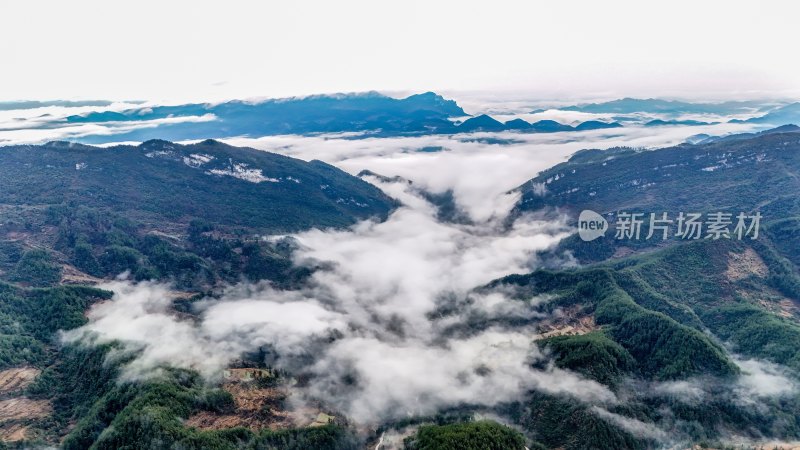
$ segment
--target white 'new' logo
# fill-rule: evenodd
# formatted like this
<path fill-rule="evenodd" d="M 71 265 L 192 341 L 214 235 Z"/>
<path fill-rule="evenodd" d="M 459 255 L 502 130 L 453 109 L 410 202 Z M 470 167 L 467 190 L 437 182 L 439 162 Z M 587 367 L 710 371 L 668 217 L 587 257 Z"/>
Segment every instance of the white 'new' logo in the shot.
<path fill-rule="evenodd" d="M 602 215 L 590 210 L 584 210 L 579 214 L 578 225 L 578 231 L 580 238 L 584 241 L 591 241 L 603 236 L 609 227 L 608 223 Z"/>

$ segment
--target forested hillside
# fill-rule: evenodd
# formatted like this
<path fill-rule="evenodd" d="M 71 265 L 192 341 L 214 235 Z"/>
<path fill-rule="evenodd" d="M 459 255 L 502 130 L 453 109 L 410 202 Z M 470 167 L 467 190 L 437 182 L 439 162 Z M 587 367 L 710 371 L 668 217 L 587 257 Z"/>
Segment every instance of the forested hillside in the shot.
<path fill-rule="evenodd" d="M 755 439 L 763 435 L 790 442 L 800 436 L 800 398 L 796 394 L 771 396 L 767 393 L 742 389 L 743 381 L 758 373 L 758 365 L 774 363 L 788 368 L 790 383 L 797 383 L 800 366 L 800 278 L 796 271 L 787 271 L 788 262 L 766 245 L 751 246 L 731 241 L 700 241 L 573 271 L 541 271 L 500 280 L 492 287 L 516 286 L 521 299 L 544 294 L 557 296 L 543 308 L 548 311 L 560 311 L 559 319 L 543 325 L 546 332 L 538 344 L 553 353 L 555 365 L 577 371 L 613 389 L 625 402 L 608 411 L 666 431 L 666 435 L 632 433 L 632 429 L 608 424 L 591 406 L 536 393 L 518 411 L 520 424 L 532 431 L 547 448 L 646 448 L 667 442 L 727 442 L 732 432 Z M 741 361 L 761 361 L 755 365 Z"/>
<path fill-rule="evenodd" d="M 94 147 L 63 142 L 54 142 L 40 146 L 13 146 L 0 148 L 0 180 L 4 184 L 0 194 L 0 202 L 7 207 L 16 206 L 28 209 L 62 205 L 73 207 L 83 206 L 124 215 L 125 219 L 146 221 L 161 229 L 173 224 L 186 226 L 194 218 L 229 227 L 241 226 L 269 232 L 289 232 L 315 227 L 342 227 L 370 217 L 385 217 L 393 205 L 392 201 L 375 187 L 336 168 L 320 161 L 307 162 L 271 153 L 245 148 L 238 148 L 209 140 L 186 146 L 152 139 L 137 146 Z"/>
<path fill-rule="evenodd" d="M 136 356 L 114 342 L 89 347 L 60 340 L 61 331 L 84 325 L 89 306 L 108 301 L 112 293 L 92 286 L 122 275 L 133 282 L 156 280 L 170 284 L 170 314 L 197 320 L 195 302 L 218 296 L 220 286 L 268 280 L 278 290 L 304 286 L 317 267 L 294 265 L 295 239 L 259 239 L 261 233 L 347 225 L 362 218 L 385 217 L 396 204 L 370 185 L 322 163 L 307 163 L 212 142 L 181 146 L 160 141 L 109 149 L 60 144 L 0 149 L 1 173 L 11 188 L 2 191 L 0 238 L 0 435 L 10 447 L 57 444 L 68 449 L 156 448 L 161 449 L 365 449 L 392 440 L 408 449 L 639 449 L 698 444 L 723 447 L 734 438 L 792 441 L 800 438 L 800 398 L 792 387 L 800 381 L 800 289 L 797 186 L 799 133 L 775 133 L 739 140 L 651 151 L 623 149 L 583 152 L 525 185 L 518 212 L 593 209 L 604 214 L 625 210 L 761 210 L 765 218 L 759 239 L 619 242 L 610 236 L 586 243 L 573 236 L 542 255 L 544 261 L 569 253 L 585 264 L 505 277 L 477 290 L 476 295 L 502 291 L 530 313 L 523 319 L 472 320 L 452 333 L 470 335 L 496 327 L 537 330 L 530 337 L 547 358 L 529 362 L 540 372 L 564 369 L 601 385 L 615 400 L 600 403 L 581 395 L 530 389 L 520 398 L 492 407 L 465 404 L 430 415 L 370 424 L 353 423 L 345 414 L 320 403 L 309 409 L 292 409 L 291 392 L 308 380 L 270 365 L 269 348 L 241 355 L 218 380 L 204 380 L 196 370 L 162 367 L 157 376 L 137 379 L 124 376 L 123 367 Z"/>

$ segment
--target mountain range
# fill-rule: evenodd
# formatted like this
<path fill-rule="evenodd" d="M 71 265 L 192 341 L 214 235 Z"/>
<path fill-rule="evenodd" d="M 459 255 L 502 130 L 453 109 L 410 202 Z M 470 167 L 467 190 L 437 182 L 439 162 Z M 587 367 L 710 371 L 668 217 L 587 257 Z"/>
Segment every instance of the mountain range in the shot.
<path fill-rule="evenodd" d="M 759 124 L 780 125 L 794 123 L 800 123 L 800 103 L 792 103 L 772 110 L 766 114 L 748 119 L 743 120 L 739 119 L 734 119 L 730 121 L 734 123 L 752 123 Z"/>
<path fill-rule="evenodd" d="M 95 124 L 109 127 L 114 133 L 93 134 L 77 138 L 80 142 L 90 144 L 114 142 L 143 141 L 155 138 L 173 140 L 185 140 L 242 136 L 255 137 L 286 134 L 359 133 L 366 137 L 467 133 L 481 131 L 503 131 L 508 130 L 532 132 L 579 131 L 617 127 L 621 124 L 589 121 L 573 127 L 548 120 L 530 123 L 518 118 L 504 124 L 485 114 L 471 117 L 453 101 L 431 92 L 398 99 L 373 92 L 362 94 L 322 95 L 309 97 L 246 102 L 234 101 L 217 104 L 196 104 L 144 107 L 120 111 L 89 112 L 65 118 L 66 125 Z M 143 126 L 154 121 L 162 121 L 152 126 Z M 115 131 L 117 127 L 128 131 Z"/>
<path fill-rule="evenodd" d="M 621 127 L 625 124 L 643 125 L 648 127 L 713 125 L 724 122 L 753 124 L 767 127 L 800 122 L 797 104 L 780 105 L 773 102 L 746 101 L 713 103 L 698 103 L 652 99 L 625 98 L 608 102 L 568 106 L 557 108 L 562 111 L 611 115 L 605 118 L 588 120 L 581 123 L 565 124 L 548 119 L 529 122 L 519 117 L 503 122 L 487 114 L 471 116 L 454 101 L 432 92 L 427 92 L 402 98 L 394 98 L 375 92 L 351 94 L 319 95 L 293 98 L 170 105 L 147 105 L 140 102 L 131 102 L 134 106 L 124 110 L 112 110 L 112 102 L 102 101 L 73 102 L 63 101 L 39 102 L 8 102 L 0 104 L 2 110 L 31 111 L 44 107 L 81 108 L 81 113 L 57 117 L 49 113 L 36 116 L 27 126 L 18 118 L 0 129 L 13 135 L 18 131 L 29 130 L 39 133 L 51 132 L 63 138 L 87 144 L 105 144 L 119 142 L 141 142 L 152 139 L 177 141 L 295 134 L 299 135 L 340 134 L 353 139 L 357 138 L 510 131 L 532 133 L 579 131 Z M 701 115 L 701 118 L 686 118 L 685 115 Z M 727 119 L 731 115 L 744 118 Z M 12 136 L 11 142 L 20 142 Z"/>
<path fill-rule="evenodd" d="M 558 107 L 559 110 L 592 113 L 617 114 L 650 113 L 657 114 L 709 114 L 726 115 L 740 113 L 748 113 L 763 108 L 763 102 L 753 101 L 732 101 L 713 103 L 691 102 L 650 98 L 646 99 L 626 98 L 603 102 Z"/>
<path fill-rule="evenodd" d="M 17 445 L 57 445 L 65 449 L 173 448 L 200 449 L 362 450 L 376 447 L 388 430 L 412 428 L 402 444 L 406 449 L 642 449 L 699 445 L 714 447 L 728 445 L 732 438 L 755 442 L 768 438 L 792 442 L 800 437 L 800 399 L 794 387 L 800 380 L 800 127 L 784 126 L 768 131 L 710 138 L 661 149 L 620 148 L 583 150 L 516 188 L 519 200 L 508 223 L 524 216 L 575 223 L 581 210 L 593 210 L 613 224 L 622 212 L 665 213 L 760 212 L 763 226 L 759 239 L 619 240 L 610 235 L 586 243 L 573 234 L 536 255 L 537 270 L 502 277 L 474 290 L 475 299 L 507 294 L 506 305 L 523 316 L 473 316 L 450 334 L 470 336 L 500 328 L 537 327 L 530 337 L 546 360 L 529 362 L 542 373 L 566 369 L 601 387 L 615 399 L 599 406 L 575 393 L 557 394 L 541 385 L 493 408 L 464 404 L 424 417 L 408 417 L 367 426 L 323 413 L 301 426 L 285 421 L 289 401 L 280 387 L 301 385 L 308 380 L 271 368 L 269 349 L 240 356 L 220 381 L 208 382 L 194 370 L 163 367 L 156 378 L 121 379 L 122 367 L 130 360 L 117 343 L 83 346 L 59 342 L 60 333 L 86 324 L 89 306 L 106 304 L 113 293 L 90 286 L 122 275 L 132 281 L 170 283 L 169 306 L 163 315 L 199 320 L 198 304 L 218 298 L 218 288 L 241 282 L 267 284 L 276 290 L 308 286 L 319 265 L 297 266 L 293 258 L 300 243 L 281 234 L 317 228 L 344 228 L 367 219 L 382 222 L 399 205 L 376 187 L 323 162 L 301 160 L 209 140 L 183 146 L 163 139 L 103 148 L 68 142 L 0 147 L 0 358 L 2 411 L 0 434 L 25 439 Z M 558 122 L 498 121 L 487 115 L 463 121 L 469 131 L 493 132 L 511 128 L 559 131 Z M 452 193 L 426 196 L 442 217 L 460 223 Z M 432 98 L 414 99 L 441 108 L 423 115 L 451 122 L 454 105 Z M 460 305 L 453 303 L 435 314 L 457 318 Z M 335 344 L 341 337 L 334 333 L 320 335 L 319 345 Z M 501 418 L 510 425 L 471 419 L 475 414 Z M 492 369 L 480 367 L 462 377 L 486 377 Z M 356 388 L 360 380 L 345 374 L 343 384 Z M 385 177 L 381 181 L 408 184 L 406 179 Z"/>

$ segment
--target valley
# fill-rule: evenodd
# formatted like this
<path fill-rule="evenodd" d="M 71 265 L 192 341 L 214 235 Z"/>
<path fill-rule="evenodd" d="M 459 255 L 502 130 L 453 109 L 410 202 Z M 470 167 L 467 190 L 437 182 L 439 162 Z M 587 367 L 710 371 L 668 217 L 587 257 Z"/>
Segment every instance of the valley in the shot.
<path fill-rule="evenodd" d="M 797 386 L 800 284 L 796 255 L 800 132 L 784 126 L 776 130 L 671 146 L 675 138 L 667 133 L 659 150 L 630 147 L 658 135 L 627 131 L 613 138 L 604 130 L 586 141 L 561 141 L 558 135 L 507 141 L 435 136 L 387 137 L 366 141 L 308 136 L 233 140 L 256 148 L 241 148 L 211 140 L 178 144 L 160 140 L 106 147 L 59 143 L 2 147 L 0 177 L 9 181 L 0 195 L 0 275 L 4 299 L 0 327 L 0 435 L 8 446 L 59 444 L 62 448 L 122 448 L 141 441 L 175 443 L 182 448 L 442 449 L 446 442 L 504 442 L 502 448 L 649 448 L 793 441 L 800 432 Z M 610 220 L 621 211 L 711 211 L 715 209 L 763 212 L 763 231 L 758 240 L 615 240 L 612 235 L 586 243 L 577 238 L 575 225 L 579 211 L 592 208 Z M 471 132 L 505 136 L 506 130 L 488 130 L 486 123 Z M 595 142 L 606 150 L 576 150 Z M 752 178 L 770 180 L 755 189 Z M 449 150 L 415 152 L 414 147 Z"/>
<path fill-rule="evenodd" d="M 0 3 L 0 321 L 0 450 L 800 450 L 800 62 L 796 55 L 798 3 L 775 0 L 588 1 L 455 0 L 255 2 L 246 0 L 10 1 Z"/>

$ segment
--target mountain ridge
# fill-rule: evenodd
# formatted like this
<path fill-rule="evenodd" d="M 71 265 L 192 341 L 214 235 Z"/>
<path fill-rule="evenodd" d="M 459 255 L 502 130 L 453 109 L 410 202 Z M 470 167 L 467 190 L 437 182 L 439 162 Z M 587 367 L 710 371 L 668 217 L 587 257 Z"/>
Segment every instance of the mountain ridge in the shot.
<path fill-rule="evenodd" d="M 73 125 L 93 123 L 110 127 L 127 127 L 160 121 L 155 127 L 142 127 L 118 133 L 87 135 L 76 140 L 86 144 L 98 144 L 147 140 L 159 137 L 173 141 L 240 136 L 255 137 L 290 134 L 309 135 L 329 133 L 357 133 L 353 138 L 366 137 L 411 136 L 430 134 L 452 134 L 485 131 L 553 132 L 558 131 L 581 131 L 622 126 L 616 122 L 587 121 L 574 127 L 549 120 L 528 123 L 521 118 L 503 123 L 487 114 L 469 116 L 455 101 L 430 91 L 398 99 L 374 92 L 351 94 L 320 95 L 251 101 L 236 100 L 220 103 L 198 103 L 179 105 L 142 107 L 119 111 L 94 111 L 66 117 L 66 123 Z M 456 119 L 469 117 L 459 123 Z"/>
<path fill-rule="evenodd" d="M 0 194 L 0 202 L 7 204 L 36 205 L 55 205 L 91 199 L 95 206 L 132 215 L 141 215 L 157 221 L 180 222 L 183 216 L 200 217 L 218 225 L 247 226 L 275 231 L 295 231 L 312 227 L 342 227 L 373 216 L 385 217 L 394 206 L 394 202 L 373 186 L 321 161 L 306 162 L 281 155 L 243 147 L 236 147 L 212 140 L 183 145 L 163 140 L 148 140 L 136 146 L 121 145 L 104 148 L 69 142 L 52 142 L 39 146 L 28 145 L 0 147 L 0 178 L 6 187 Z M 239 199 L 240 205 L 231 204 L 225 197 Z M 26 167 L 41 167 L 32 172 Z M 304 199 L 293 203 L 292 198 Z"/>

